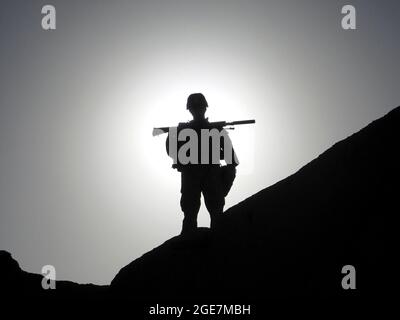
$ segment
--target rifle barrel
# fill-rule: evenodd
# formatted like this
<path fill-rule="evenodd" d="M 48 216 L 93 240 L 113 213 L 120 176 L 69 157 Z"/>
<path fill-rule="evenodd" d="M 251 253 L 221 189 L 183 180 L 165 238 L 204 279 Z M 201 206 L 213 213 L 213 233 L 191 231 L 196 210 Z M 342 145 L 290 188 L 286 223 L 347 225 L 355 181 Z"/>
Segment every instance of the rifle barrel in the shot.
<path fill-rule="evenodd" d="M 255 122 L 255 120 L 242 120 L 240 121 L 234 121 L 229 123 L 229 125 L 235 125 L 250 124 L 254 124 Z"/>

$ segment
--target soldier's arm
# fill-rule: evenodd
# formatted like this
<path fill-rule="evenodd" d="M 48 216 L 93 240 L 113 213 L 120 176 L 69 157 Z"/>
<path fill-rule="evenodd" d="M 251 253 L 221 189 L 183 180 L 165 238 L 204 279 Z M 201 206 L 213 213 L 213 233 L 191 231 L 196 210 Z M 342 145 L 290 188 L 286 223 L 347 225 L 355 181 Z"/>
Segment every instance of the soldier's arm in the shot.
<path fill-rule="evenodd" d="M 167 136 L 165 145 L 167 154 L 169 155 L 169 133 Z"/>
<path fill-rule="evenodd" d="M 178 154 L 177 144 L 174 148 L 174 143 L 172 143 L 172 150 L 170 150 L 171 145 L 170 143 L 170 139 L 174 139 L 171 141 L 175 141 L 175 143 L 177 143 L 177 131 L 170 131 L 167 136 L 165 144 L 167 155 L 172 158 L 173 162 L 172 167 L 173 169 L 177 169 L 179 171 L 181 170 L 181 166 L 178 163 Z"/>
<path fill-rule="evenodd" d="M 221 136 L 222 137 L 221 146 L 221 155 L 223 156 L 220 158 L 226 161 L 227 165 L 232 165 L 236 167 L 239 163 L 239 161 L 233 147 L 233 145 L 228 133 L 227 130 L 223 129 Z M 225 151 L 225 147 L 227 151 L 226 153 Z"/>

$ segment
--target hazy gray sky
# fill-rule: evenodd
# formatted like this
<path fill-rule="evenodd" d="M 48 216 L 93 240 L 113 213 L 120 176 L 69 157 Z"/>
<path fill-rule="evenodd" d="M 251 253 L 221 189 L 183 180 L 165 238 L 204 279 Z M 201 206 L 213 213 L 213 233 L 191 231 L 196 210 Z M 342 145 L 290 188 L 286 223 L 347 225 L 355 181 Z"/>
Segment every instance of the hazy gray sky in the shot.
<path fill-rule="evenodd" d="M 171 163 L 164 151 L 164 138 L 151 137 L 152 127 L 170 125 L 190 119 L 185 107 L 186 97 L 193 92 L 203 92 L 208 100 L 210 120 L 256 119 L 256 125 L 237 129 L 230 134 L 241 162 L 235 184 L 227 200 L 227 208 L 293 173 L 337 141 L 346 137 L 400 104 L 399 66 L 400 1 L 390 1 L 298 1 L 236 1 L 167 1 L 31 1 L 1 0 L 0 7 L 0 248 L 9 250 L 26 270 L 39 273 L 44 264 L 55 265 L 58 279 L 107 284 L 121 267 L 179 232 L 182 216 L 179 205 L 180 176 L 170 168 Z M 52 3 L 57 11 L 57 29 L 52 31 L 41 30 L 41 6 Z M 357 30 L 342 30 L 341 25 L 341 6 L 353 4 L 357 11 Z M 200 214 L 200 225 L 208 225 L 208 215 L 203 208 Z"/>

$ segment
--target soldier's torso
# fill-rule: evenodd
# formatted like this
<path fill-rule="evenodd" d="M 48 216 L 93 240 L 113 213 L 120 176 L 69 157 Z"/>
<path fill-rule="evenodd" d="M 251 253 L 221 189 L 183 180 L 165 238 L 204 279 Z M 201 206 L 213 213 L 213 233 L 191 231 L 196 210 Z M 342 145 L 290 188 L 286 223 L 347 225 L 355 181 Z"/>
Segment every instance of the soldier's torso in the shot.
<path fill-rule="evenodd" d="M 220 134 L 223 128 L 219 127 L 211 127 L 207 119 L 200 121 L 192 121 L 179 125 L 174 135 L 169 134 L 169 139 L 175 139 L 176 145 L 169 143 L 169 146 L 173 146 L 177 147 L 167 148 L 169 154 L 175 161 L 175 166 L 179 171 L 197 168 L 202 171 L 205 167 L 216 166 L 220 166 L 221 153 L 223 150 L 224 141 Z M 214 143 L 213 141 L 212 134 L 216 134 Z M 170 154 L 172 152 L 177 152 L 176 156 Z M 217 139 L 219 140 L 219 144 L 214 144 Z"/>

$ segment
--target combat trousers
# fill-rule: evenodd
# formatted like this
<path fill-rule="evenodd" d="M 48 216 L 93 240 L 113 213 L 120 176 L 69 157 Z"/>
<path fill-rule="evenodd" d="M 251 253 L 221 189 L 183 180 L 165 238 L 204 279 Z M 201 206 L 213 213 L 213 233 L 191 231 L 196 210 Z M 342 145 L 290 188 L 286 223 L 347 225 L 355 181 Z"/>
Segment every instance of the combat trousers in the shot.
<path fill-rule="evenodd" d="M 195 230 L 197 227 L 197 218 L 201 202 L 201 194 L 203 194 L 206 207 L 210 215 L 211 221 L 211 228 L 215 228 L 220 214 L 222 214 L 225 201 L 225 197 L 223 189 L 220 165 L 193 165 L 182 170 L 181 175 L 181 198 L 180 203 L 184 216 L 182 228 L 182 233 L 186 233 Z"/>

